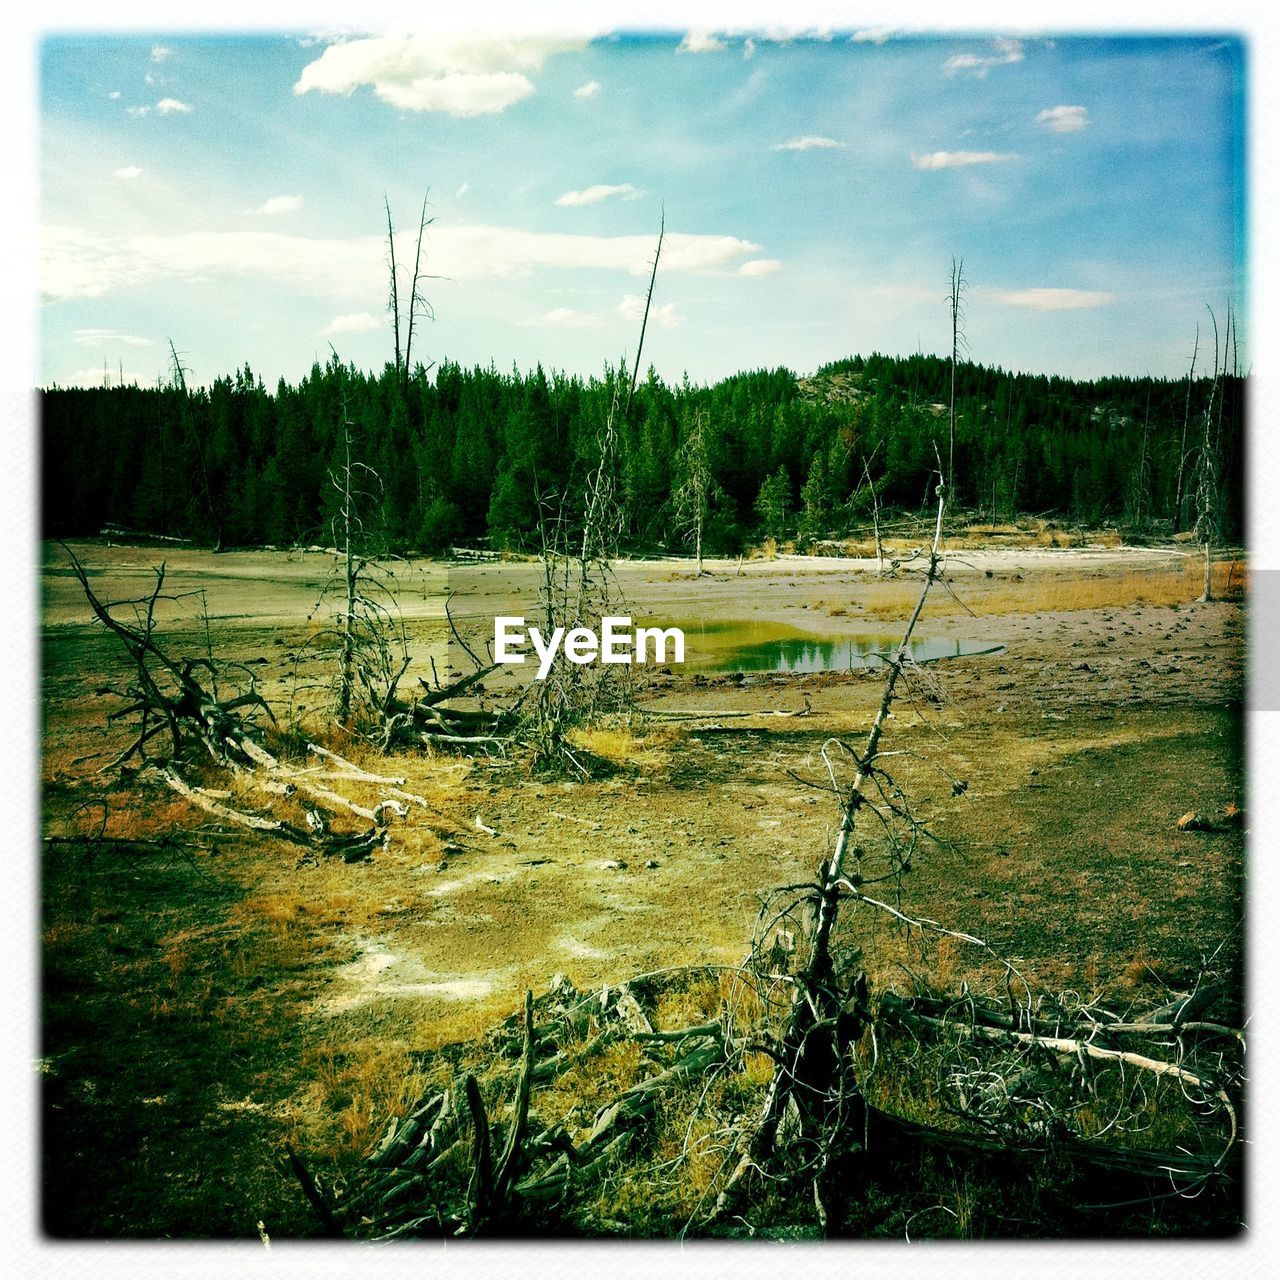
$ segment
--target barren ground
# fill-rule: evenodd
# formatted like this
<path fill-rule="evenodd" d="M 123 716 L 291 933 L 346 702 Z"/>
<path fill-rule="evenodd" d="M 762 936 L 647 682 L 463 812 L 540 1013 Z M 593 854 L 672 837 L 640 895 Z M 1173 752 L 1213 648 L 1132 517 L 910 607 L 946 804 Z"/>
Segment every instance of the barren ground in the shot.
<path fill-rule="evenodd" d="M 741 960 L 763 891 L 812 876 L 836 825 L 831 800 L 796 779 L 823 780 L 819 749 L 829 735 L 862 736 L 880 693 L 874 672 L 794 676 L 646 677 L 639 709 L 808 713 L 685 722 L 641 718 L 585 740 L 613 769 L 589 783 L 531 777 L 520 761 L 403 754 L 379 764 L 428 800 L 369 864 L 299 867 L 291 847 L 243 838 L 129 854 L 60 843 L 46 846 L 43 885 L 46 1226 L 54 1235 L 254 1235 L 260 1217 L 280 1236 L 309 1232 L 310 1218 L 274 1147 L 289 1136 L 322 1167 L 362 1148 L 406 1100 L 429 1050 L 473 1035 L 562 971 L 582 990 L 673 965 Z M 1242 705 L 1245 611 L 1235 570 L 1230 601 L 1197 605 L 1199 567 L 1179 549 L 965 550 L 925 614 L 922 631 L 1004 644 L 1001 654 L 934 663 L 915 679 L 889 722 L 884 748 L 907 749 L 899 775 L 937 835 L 905 885 L 909 909 L 978 936 L 1052 990 L 1115 991 L 1188 983 L 1206 964 L 1241 977 L 1243 830 L 1178 831 L 1178 816 L 1243 808 Z M 169 794 L 97 773 L 124 730 L 105 723 L 122 667 L 113 642 L 96 628 L 57 547 L 47 547 L 43 569 L 44 831 L 57 836 L 96 830 L 105 803 L 108 834 L 153 837 L 203 821 Z M 141 595 L 152 563 L 166 557 L 174 594 L 204 589 L 208 621 L 190 595 L 172 605 L 164 627 L 175 652 L 197 652 L 208 641 L 220 658 L 253 663 L 269 699 L 281 700 L 331 560 L 321 554 L 211 553 L 88 545 L 76 548 L 103 599 Z M 796 557 L 709 565 L 699 580 L 685 561 L 620 565 L 619 578 L 637 616 L 760 618 L 825 633 L 894 633 L 917 588 L 876 578 L 869 562 Z M 397 569 L 416 662 L 445 659 L 441 564 Z M 872 980 L 888 981 L 904 955 L 901 934 L 882 919 L 865 921 L 864 950 Z M 521 571 L 488 563 L 465 571 L 498 611 Z M 321 685 L 331 661 L 315 640 L 299 668 L 305 684 Z M 982 956 L 950 949 L 927 962 L 978 977 Z M 318 686 L 301 698 L 312 713 L 325 699 Z"/>

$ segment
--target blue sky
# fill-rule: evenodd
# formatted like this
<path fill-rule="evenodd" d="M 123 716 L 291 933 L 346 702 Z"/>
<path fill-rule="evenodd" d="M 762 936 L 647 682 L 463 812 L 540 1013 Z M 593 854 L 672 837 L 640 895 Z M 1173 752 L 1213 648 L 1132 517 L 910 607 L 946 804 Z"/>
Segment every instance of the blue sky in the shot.
<path fill-rule="evenodd" d="M 437 315 L 415 341 L 420 358 L 595 373 L 634 347 L 646 266 L 664 207 L 668 234 L 644 356 L 666 377 L 708 380 L 744 368 L 785 364 L 801 372 L 853 352 L 945 351 L 949 340 L 944 299 L 952 255 L 966 262 L 968 350 L 979 362 L 1068 375 L 1184 373 L 1197 322 L 1244 300 L 1243 44 L 1220 36 L 907 37 L 848 30 L 789 40 L 740 31 L 510 40 L 489 36 L 102 35 L 46 38 L 41 47 L 41 381 L 101 383 L 103 368 L 148 383 L 164 372 L 170 338 L 199 382 L 248 364 L 268 380 L 297 377 L 334 345 L 345 360 L 375 368 L 391 357 L 381 197 L 388 194 L 407 260 L 424 191 L 430 192 L 426 290 Z"/>

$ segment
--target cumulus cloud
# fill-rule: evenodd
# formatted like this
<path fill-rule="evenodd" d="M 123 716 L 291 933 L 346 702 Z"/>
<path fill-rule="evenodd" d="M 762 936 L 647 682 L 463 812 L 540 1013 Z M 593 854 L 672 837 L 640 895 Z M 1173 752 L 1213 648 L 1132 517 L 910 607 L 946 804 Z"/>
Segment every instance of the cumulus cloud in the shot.
<path fill-rule="evenodd" d="M 1069 288 L 1030 288 L 1021 290 L 998 292 L 983 295 L 997 304 L 1041 311 L 1053 311 L 1087 309 L 1105 306 L 1115 301 L 1115 295 L 1107 292 L 1082 290 Z"/>
<path fill-rule="evenodd" d="M 680 326 L 684 321 L 676 312 L 674 302 L 656 306 L 650 305 L 649 322 L 666 329 L 672 329 Z M 630 320 L 638 320 L 644 315 L 645 298 L 628 293 L 618 305 L 617 313 L 624 318 Z"/>
<path fill-rule="evenodd" d="M 886 43 L 892 33 L 892 28 L 866 28 L 854 32 L 851 38 L 851 42 L 858 43 L 869 43 L 880 46 Z"/>
<path fill-rule="evenodd" d="M 1080 131 L 1088 127 L 1089 123 L 1087 108 L 1083 106 L 1058 105 L 1041 111 L 1035 118 L 1037 122 L 1054 132 L 1067 133 Z"/>
<path fill-rule="evenodd" d="M 339 315 L 335 316 L 321 332 L 325 336 L 349 333 L 372 332 L 382 329 L 383 323 L 369 312 L 359 312 Z"/>
<path fill-rule="evenodd" d="M 524 326 L 549 327 L 574 330 L 594 329 L 600 327 L 601 321 L 599 317 L 592 313 L 578 311 L 567 307 L 557 307 L 534 319 L 521 322 Z"/>
<path fill-rule="evenodd" d="M 580 191 L 569 191 L 557 198 L 554 203 L 562 207 L 577 207 L 596 204 L 613 197 L 628 199 L 635 199 L 642 193 L 630 183 L 616 185 L 597 184 Z"/>
<path fill-rule="evenodd" d="M 573 90 L 573 96 L 577 99 L 588 99 L 597 95 L 600 91 L 601 87 L 598 81 L 592 80 Z"/>
<path fill-rule="evenodd" d="M 270 197 L 260 206 L 249 211 L 254 214 L 271 216 L 295 212 L 303 206 L 303 197 L 295 195 L 282 195 Z"/>
<path fill-rule="evenodd" d="M 535 88 L 527 73 L 537 73 L 548 56 L 584 48 L 584 40 L 463 38 L 402 34 L 351 40 L 329 45 L 321 56 L 306 66 L 294 87 L 295 95 L 314 91 L 345 96 L 368 84 L 380 100 L 401 110 L 440 112 L 459 117 L 498 113 L 531 96 Z"/>
<path fill-rule="evenodd" d="M 159 280 L 203 284 L 227 278 L 243 277 L 281 281 L 310 296 L 381 296 L 385 288 L 385 240 L 379 236 L 325 239 L 263 231 L 182 233 L 163 235 L 106 236 L 86 229 L 51 226 L 43 232 L 41 275 L 42 289 L 47 298 L 95 297 Z M 542 269 L 623 271 L 640 279 L 649 276 L 654 242 L 650 235 L 597 236 L 535 232 L 500 226 L 475 224 L 434 228 L 432 240 L 432 271 L 455 280 L 512 278 Z M 761 246 L 730 235 L 668 233 L 663 242 L 662 273 L 720 274 L 735 271 L 743 261 L 761 255 Z"/>
<path fill-rule="evenodd" d="M 155 110 L 160 114 L 188 113 L 192 110 L 191 106 L 175 98 L 163 98 L 155 104 Z"/>
<path fill-rule="evenodd" d="M 776 151 L 806 151 L 814 149 L 824 149 L 837 148 L 843 145 L 836 140 L 825 136 L 805 135 L 774 145 L 770 149 Z"/>
<path fill-rule="evenodd" d="M 102 347 L 108 345 L 119 345 L 141 347 L 154 345 L 153 339 L 126 334 L 113 329 L 103 328 L 82 328 L 74 331 L 72 337 L 74 343 L 94 347 Z"/>
<path fill-rule="evenodd" d="M 172 54 L 172 50 L 165 46 L 157 44 L 152 47 L 150 56 L 152 63 L 161 63 L 167 60 Z"/>
<path fill-rule="evenodd" d="M 782 264 L 779 260 L 765 259 L 752 259 L 741 264 L 737 272 L 738 276 L 755 277 L 771 274 L 781 270 Z"/>
<path fill-rule="evenodd" d="M 119 100 L 122 95 L 120 90 L 114 90 L 108 92 L 106 96 L 110 100 Z"/>
<path fill-rule="evenodd" d="M 1019 63 L 1025 59 L 1022 41 L 1011 39 L 999 39 L 993 42 L 994 53 L 985 56 L 971 53 L 954 55 L 944 65 L 945 74 L 954 75 L 962 71 L 981 79 L 986 77 L 992 68 L 999 66 Z"/>
<path fill-rule="evenodd" d="M 119 179 L 130 180 L 138 178 L 143 174 L 144 170 L 137 166 L 125 166 L 114 171 L 113 176 Z"/>
<path fill-rule="evenodd" d="M 724 42 L 711 33 L 704 31 L 690 31 L 684 37 L 678 47 L 678 52 L 697 53 L 720 52 L 727 47 Z"/>
<path fill-rule="evenodd" d="M 1005 162 L 1018 158 L 1012 153 L 1005 153 L 970 151 L 941 151 L 923 154 L 911 153 L 911 162 L 916 169 L 925 171 Z"/>
<path fill-rule="evenodd" d="M 756 50 L 756 45 L 754 39 L 747 37 L 744 42 L 743 47 L 743 56 L 744 60 L 749 60 L 753 57 Z"/>

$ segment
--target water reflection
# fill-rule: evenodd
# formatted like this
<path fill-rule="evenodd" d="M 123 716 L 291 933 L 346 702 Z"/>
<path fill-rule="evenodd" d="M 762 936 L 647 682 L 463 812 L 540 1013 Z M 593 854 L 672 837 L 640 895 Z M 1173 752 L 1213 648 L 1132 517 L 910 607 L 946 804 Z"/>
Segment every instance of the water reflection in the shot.
<path fill-rule="evenodd" d="M 806 633 L 777 624 L 725 621 L 686 620 L 666 625 L 679 625 L 685 632 L 685 668 L 707 673 L 744 672 L 808 673 L 882 666 L 900 645 L 901 634 L 826 635 Z M 997 652 L 1003 647 L 988 641 L 922 636 L 913 639 L 908 650 L 918 664 L 946 658 L 978 655 Z"/>

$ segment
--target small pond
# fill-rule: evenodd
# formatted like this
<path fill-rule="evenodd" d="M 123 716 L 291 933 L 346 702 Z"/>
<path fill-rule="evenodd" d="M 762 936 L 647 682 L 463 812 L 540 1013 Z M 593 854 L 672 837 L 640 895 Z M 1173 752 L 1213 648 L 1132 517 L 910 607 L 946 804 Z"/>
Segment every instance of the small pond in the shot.
<path fill-rule="evenodd" d="M 843 635 L 806 632 L 783 624 L 759 621 L 678 619 L 661 625 L 681 627 L 685 636 L 684 670 L 705 673 L 746 672 L 808 673 L 879 666 L 899 647 L 901 633 Z M 918 664 L 953 657 L 981 655 L 1000 651 L 1003 647 L 990 641 L 921 636 L 912 640 L 908 650 Z"/>

